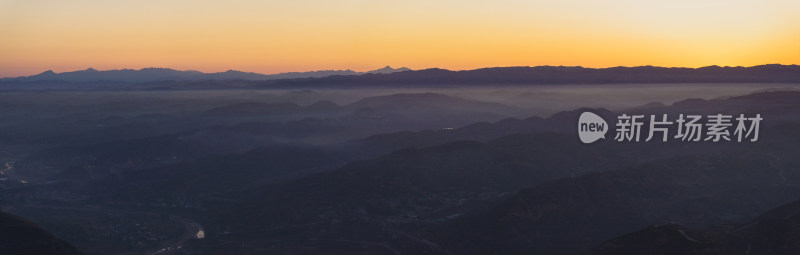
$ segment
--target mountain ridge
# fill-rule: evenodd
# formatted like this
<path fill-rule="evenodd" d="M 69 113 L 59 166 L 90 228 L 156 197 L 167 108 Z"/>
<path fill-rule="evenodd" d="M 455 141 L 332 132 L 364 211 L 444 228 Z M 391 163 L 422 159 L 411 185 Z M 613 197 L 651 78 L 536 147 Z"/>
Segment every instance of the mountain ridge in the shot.
<path fill-rule="evenodd" d="M 258 73 L 229 70 L 225 72 L 207 73 L 196 71 L 182 71 L 166 68 L 144 68 L 139 70 L 127 69 L 99 71 L 92 68 L 80 71 L 57 73 L 49 70 L 36 75 L 10 78 L 0 78 L 0 84 L 23 84 L 41 82 L 91 83 L 100 81 L 109 82 L 138 83 L 173 82 L 165 85 L 169 88 L 216 87 L 225 86 L 211 81 L 237 81 L 246 87 L 266 88 L 299 87 L 327 87 L 343 85 L 351 86 L 422 85 L 458 85 L 575 84 L 650 83 L 752 83 L 756 82 L 779 83 L 800 83 L 800 65 L 765 64 L 747 67 L 711 66 L 697 68 L 642 66 L 627 67 L 589 68 L 578 66 L 537 66 L 491 67 L 458 71 L 436 68 L 413 70 L 403 67 L 394 69 L 388 66 L 380 69 L 364 72 L 357 72 L 350 70 L 328 70 L 305 72 L 293 72 L 267 75 Z"/>
<path fill-rule="evenodd" d="M 613 254 L 617 255 L 640 254 L 702 254 L 706 255 L 727 254 L 796 254 L 800 250 L 800 246 L 796 241 L 800 234 L 800 216 L 800 199 L 766 211 L 750 221 L 737 224 L 714 226 L 698 229 L 687 228 L 674 222 L 652 225 L 640 230 L 605 241 L 596 247 L 585 252 L 580 255 L 600 255 Z"/>
<path fill-rule="evenodd" d="M 137 83 L 167 81 L 186 81 L 209 80 L 247 80 L 251 81 L 304 78 L 324 77 L 337 75 L 382 74 L 412 70 L 404 67 L 398 68 L 393 68 L 387 66 L 383 68 L 364 72 L 357 72 L 349 69 L 343 70 L 319 70 L 304 72 L 289 72 L 273 74 L 266 74 L 233 70 L 229 70 L 222 72 L 214 72 L 208 73 L 192 70 L 179 70 L 168 68 L 154 67 L 150 67 L 138 69 L 116 69 L 100 71 L 90 67 L 83 70 L 57 73 L 52 70 L 45 71 L 36 75 L 13 77 L 0 78 L 0 81 L 20 81 L 24 82 L 41 81 L 58 81 L 82 83 L 85 82 L 108 81 Z"/>
<path fill-rule="evenodd" d="M 319 78 L 280 80 L 261 83 L 265 87 L 287 87 L 347 85 L 353 86 L 364 85 L 492 85 L 502 84 L 509 85 L 534 84 L 603 84 L 626 83 L 746 83 L 750 82 L 791 83 L 800 82 L 800 66 L 794 65 L 769 64 L 747 67 L 730 67 L 710 66 L 697 68 L 644 66 L 628 67 L 588 68 L 577 66 L 545 66 L 493 67 L 470 70 L 456 71 L 434 68 L 380 75 L 346 76 L 334 76 Z"/>
<path fill-rule="evenodd" d="M 5 254 L 58 255 L 79 255 L 83 254 L 70 244 L 62 240 L 58 239 L 34 223 L 15 215 L 0 211 L 0 241 L 0 253 Z"/>

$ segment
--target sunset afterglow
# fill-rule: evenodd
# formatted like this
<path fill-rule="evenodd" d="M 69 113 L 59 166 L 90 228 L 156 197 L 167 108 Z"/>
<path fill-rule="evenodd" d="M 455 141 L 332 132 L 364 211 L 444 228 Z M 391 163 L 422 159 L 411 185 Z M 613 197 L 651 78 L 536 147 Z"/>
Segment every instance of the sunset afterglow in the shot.
<path fill-rule="evenodd" d="M 787 0 L 745 1 L 687 1 L 624 0 L 606 1 L 575 0 L 561 1 L 355 1 L 103 1 L 84 0 L 80 1 L 0 1 L 0 77 L 31 75 L 50 69 L 61 72 L 93 68 L 102 70 L 109 69 L 159 67 L 217 72 L 231 69 L 264 73 L 329 69 L 350 69 L 362 71 L 390 65 L 394 67 L 468 69 L 492 66 L 576 65 L 594 67 L 650 65 L 696 67 L 710 65 L 750 66 L 771 63 L 800 65 L 800 2 Z"/>

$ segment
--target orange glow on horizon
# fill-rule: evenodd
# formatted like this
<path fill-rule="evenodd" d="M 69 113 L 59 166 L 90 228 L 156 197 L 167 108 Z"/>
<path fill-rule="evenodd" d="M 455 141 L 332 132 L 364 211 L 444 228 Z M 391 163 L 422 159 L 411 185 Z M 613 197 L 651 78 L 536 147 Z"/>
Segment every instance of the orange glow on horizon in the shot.
<path fill-rule="evenodd" d="M 101 70 L 154 67 L 217 72 L 231 69 L 263 73 L 321 70 L 350 70 L 364 71 L 387 66 L 421 69 L 434 67 L 459 70 L 498 66 L 556 65 L 598 67 L 651 65 L 660 66 L 698 67 L 711 65 L 748 66 L 772 63 L 800 64 L 800 10 L 800 2 L 787 0 L 749 1 L 692 1 L 618 0 L 601 2 L 586 0 L 554 1 L 423 1 L 383 2 L 352 0 L 332 2 L 306 0 L 289 2 L 267 1 L 233 1 L 225 4 L 206 1 L 106 1 L 83 0 L 79 1 L 0 1 L 0 77 L 31 75 L 47 70 L 59 72 L 81 70 L 90 67 Z"/>

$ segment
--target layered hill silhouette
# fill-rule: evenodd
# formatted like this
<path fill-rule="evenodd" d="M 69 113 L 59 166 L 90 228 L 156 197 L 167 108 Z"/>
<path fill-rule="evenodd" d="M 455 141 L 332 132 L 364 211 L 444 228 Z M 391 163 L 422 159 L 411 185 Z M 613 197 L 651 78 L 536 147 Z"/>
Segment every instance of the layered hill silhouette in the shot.
<path fill-rule="evenodd" d="M 350 86 L 365 85 L 486 85 L 507 84 L 511 85 L 530 84 L 598 84 L 621 83 L 697 83 L 720 82 L 800 82 L 800 66 L 794 65 L 785 65 L 771 64 L 748 67 L 730 67 L 710 66 L 698 68 L 672 68 L 648 66 L 629 67 L 593 68 L 557 66 L 517 67 L 498 67 L 461 71 L 452 71 L 438 68 L 380 75 L 338 76 L 310 79 L 281 80 L 263 83 L 262 86 L 323 86 L 346 85 Z"/>
<path fill-rule="evenodd" d="M 606 241 L 584 254 L 593 255 L 675 254 L 731 255 L 758 254 L 785 255 L 800 253 L 800 201 L 795 201 L 770 210 L 743 224 L 737 224 L 717 226 L 700 229 L 690 229 L 675 223 L 668 223 L 653 225 L 638 231 Z"/>
<path fill-rule="evenodd" d="M 91 68 L 77 71 L 57 73 L 49 70 L 36 75 L 0 79 L 0 81 L 9 82 L 58 81 L 76 83 L 104 81 L 123 82 L 135 83 L 165 81 L 216 80 L 263 80 L 286 79 L 321 77 L 337 75 L 355 75 L 367 73 L 372 74 L 386 74 L 390 73 L 411 70 L 403 67 L 397 69 L 386 66 L 386 67 L 366 72 L 358 72 L 350 70 L 324 70 L 305 72 L 291 72 L 275 74 L 265 74 L 232 70 L 214 73 L 207 73 L 189 70 L 183 71 L 166 68 L 145 68 L 137 70 L 133 69 L 107 70 L 101 71 Z"/>
<path fill-rule="evenodd" d="M 557 252 L 576 252 L 610 237 L 633 231 L 654 223 L 673 221 L 688 225 L 701 226 L 708 224 L 720 224 L 743 217 L 748 217 L 796 198 L 800 189 L 793 183 L 782 184 L 775 168 L 772 172 L 758 166 L 768 164 L 769 157 L 748 153 L 722 156 L 696 156 L 657 162 L 625 170 L 609 171 L 546 183 L 521 192 L 505 201 L 488 212 L 454 222 L 434 239 L 449 244 L 460 253 L 489 254 L 517 254 L 521 253 L 550 254 Z M 453 233 L 468 233 L 460 236 L 456 240 L 447 239 Z"/>
<path fill-rule="evenodd" d="M 0 85 L 28 84 L 49 85 L 60 82 L 81 83 L 111 82 L 126 83 L 158 83 L 145 85 L 139 84 L 132 89 L 210 89 L 246 87 L 265 88 L 340 87 L 387 86 L 476 85 L 570 84 L 652 83 L 751 83 L 755 82 L 782 83 L 800 82 L 800 65 L 791 65 L 769 64 L 749 67 L 730 67 L 710 66 L 698 68 L 659 67 L 651 66 L 596 68 L 557 66 L 511 67 L 497 67 L 460 71 L 454 71 L 436 68 L 420 70 L 387 67 L 362 73 L 349 70 L 319 71 L 296 73 L 286 73 L 270 75 L 242 72 L 233 70 L 217 73 L 205 73 L 194 71 L 180 71 L 164 68 L 147 68 L 139 70 L 125 69 L 119 70 L 99 71 L 91 68 L 81 71 L 58 73 L 48 71 L 32 76 L 0 79 Z M 237 84 L 213 82 L 238 80 Z"/>
<path fill-rule="evenodd" d="M 257 188 L 244 192 L 236 205 L 222 209 L 220 223 L 230 235 L 223 238 L 227 241 L 284 238 L 300 238 L 360 240 L 366 242 L 387 242 L 410 253 L 452 254 L 550 254 L 580 252 L 611 238 L 660 222 L 674 221 L 693 227 L 729 222 L 754 217 L 759 213 L 797 198 L 796 161 L 785 148 L 798 146 L 797 124 L 771 123 L 768 128 L 771 135 L 756 144 L 697 144 L 690 146 L 681 143 L 635 144 L 603 143 L 588 145 L 578 143 L 573 135 L 527 130 L 534 133 L 511 135 L 483 142 L 457 141 L 421 149 L 405 149 L 371 160 L 354 162 L 335 170 L 276 185 Z M 799 94 L 792 92 L 770 92 L 726 99 L 682 102 L 657 111 L 680 110 L 692 103 L 696 112 L 713 111 L 726 104 L 743 104 L 739 110 L 746 113 L 756 108 L 765 116 L 779 116 L 796 107 Z M 396 148 L 414 145 L 400 141 L 408 139 L 448 141 L 428 132 L 398 133 L 398 137 L 377 136 L 361 141 Z M 552 122 L 555 128 L 560 120 L 575 120 L 578 111 L 569 111 L 542 120 L 530 119 L 531 123 Z M 470 136 L 470 127 L 452 132 L 463 132 L 462 139 Z M 539 123 L 544 131 L 550 126 Z M 483 126 L 501 125 L 508 121 Z"/>
<path fill-rule="evenodd" d="M 82 254 L 73 246 L 63 241 L 58 239 L 35 224 L 19 217 L 4 212 L 0 212 L 0 254 L 15 254 L 38 255 L 77 255 Z"/>

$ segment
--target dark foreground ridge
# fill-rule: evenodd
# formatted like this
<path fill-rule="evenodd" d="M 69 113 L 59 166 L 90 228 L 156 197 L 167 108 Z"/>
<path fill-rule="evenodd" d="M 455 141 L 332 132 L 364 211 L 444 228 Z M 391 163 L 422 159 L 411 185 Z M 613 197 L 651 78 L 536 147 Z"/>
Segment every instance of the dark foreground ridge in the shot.
<path fill-rule="evenodd" d="M 612 254 L 618 255 L 639 254 L 704 254 L 708 255 L 725 254 L 800 254 L 800 244 L 796 241 L 800 239 L 800 201 L 795 201 L 771 210 L 744 224 L 713 227 L 700 230 L 691 230 L 674 223 L 668 223 L 656 225 L 607 241 L 585 254 L 597 255 Z"/>
<path fill-rule="evenodd" d="M 0 212 L 0 254 L 16 254 L 39 255 L 74 255 L 81 254 L 76 248 L 65 242 L 54 237 L 36 225 L 19 217 L 2 212 Z"/>

